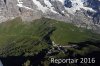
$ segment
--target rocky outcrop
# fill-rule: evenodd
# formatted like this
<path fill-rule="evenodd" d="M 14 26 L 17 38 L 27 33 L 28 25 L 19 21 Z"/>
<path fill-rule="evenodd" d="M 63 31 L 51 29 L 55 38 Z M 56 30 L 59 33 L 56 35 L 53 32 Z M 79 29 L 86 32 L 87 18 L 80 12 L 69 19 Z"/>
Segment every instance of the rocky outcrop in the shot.
<path fill-rule="evenodd" d="M 0 22 L 5 22 L 5 21 L 13 19 L 17 17 L 21 17 L 23 21 L 31 21 L 35 19 L 37 19 L 43 17 L 50 18 L 63 21 L 67 22 L 71 22 L 80 27 L 85 27 L 89 29 L 100 29 L 97 27 L 100 27 L 99 25 L 100 23 L 100 1 L 98 0 L 0 0 Z"/>

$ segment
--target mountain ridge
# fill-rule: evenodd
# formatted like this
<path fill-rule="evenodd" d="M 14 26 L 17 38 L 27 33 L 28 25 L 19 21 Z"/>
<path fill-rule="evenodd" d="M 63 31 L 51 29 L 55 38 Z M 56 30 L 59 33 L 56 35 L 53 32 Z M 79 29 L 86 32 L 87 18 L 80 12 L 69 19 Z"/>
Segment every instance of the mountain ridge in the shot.
<path fill-rule="evenodd" d="M 88 27 L 88 29 L 92 29 L 98 31 L 96 32 L 100 32 L 100 25 L 99 27 L 100 19 L 100 1 L 98 0 L 0 0 L 0 22 L 5 22 L 5 21 L 13 19 L 17 17 L 21 17 L 23 21 L 30 21 L 41 18 L 42 17 L 44 17 L 54 19 L 61 21 L 69 22 L 81 27 Z"/>

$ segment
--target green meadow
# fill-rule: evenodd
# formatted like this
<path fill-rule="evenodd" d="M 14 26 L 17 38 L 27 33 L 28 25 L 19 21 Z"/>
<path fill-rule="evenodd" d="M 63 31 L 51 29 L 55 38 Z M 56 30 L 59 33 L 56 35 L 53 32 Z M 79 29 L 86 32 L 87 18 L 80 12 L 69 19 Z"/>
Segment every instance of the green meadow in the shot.
<path fill-rule="evenodd" d="M 93 33 L 91 30 L 86 29 L 74 26 L 73 24 L 67 23 L 61 21 L 57 21 L 52 19 L 44 18 L 38 19 L 31 22 L 24 22 L 19 18 L 15 18 L 17 19 L 10 20 L 6 22 L 1 23 L 0 26 L 0 55 L 3 56 L 21 56 L 19 55 L 28 56 L 34 56 L 32 55 L 37 54 L 43 50 L 48 49 L 52 46 L 52 42 L 53 40 L 56 44 L 63 45 L 67 45 L 69 41 L 70 42 L 74 42 L 76 43 L 90 40 L 100 40 L 100 39 L 99 39 L 100 35 L 98 34 Z"/>

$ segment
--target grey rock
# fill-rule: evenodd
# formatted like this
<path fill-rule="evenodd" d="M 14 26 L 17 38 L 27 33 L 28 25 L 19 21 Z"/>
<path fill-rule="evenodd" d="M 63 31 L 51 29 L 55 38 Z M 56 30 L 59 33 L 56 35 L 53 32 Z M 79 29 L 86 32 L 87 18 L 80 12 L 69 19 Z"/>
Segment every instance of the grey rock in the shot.
<path fill-rule="evenodd" d="M 36 2 L 32 2 L 34 1 L 33 0 L 21 0 L 19 1 L 21 2 L 17 2 L 20 0 L 4 0 L 0 0 L 0 22 L 5 22 L 5 21 L 13 19 L 17 17 L 21 17 L 23 21 L 31 21 L 35 19 L 40 19 L 38 18 L 44 17 L 58 20 L 67 22 L 72 23 L 80 27 L 84 27 L 88 29 L 92 29 L 97 31 L 98 33 L 100 30 L 99 30 L 100 28 L 99 24 L 100 26 L 100 1 L 98 0 L 82 0 L 83 2 L 84 7 L 88 7 L 94 10 L 95 12 L 88 10 L 84 10 L 86 9 L 82 8 L 79 10 L 75 10 L 77 11 L 73 14 L 68 12 L 69 11 L 65 8 L 69 8 L 71 9 L 73 7 L 72 0 L 65 0 L 63 3 L 58 0 L 34 0 L 35 1 L 38 1 Z M 41 10 L 44 10 L 44 9 L 48 9 L 45 12 L 45 13 Z M 42 4 L 38 6 L 37 4 L 36 6 L 37 3 Z M 46 4 L 45 2 L 49 1 L 47 2 L 50 2 Z M 77 3 L 75 4 L 73 5 L 75 5 L 79 4 Z M 42 9 L 41 6 L 45 8 Z M 54 11 L 56 12 L 58 13 L 54 13 Z M 40 8 L 41 8 L 41 9 L 37 9 Z M 20 5 L 19 3 L 20 3 L 21 3 Z M 18 3 L 19 5 L 18 7 Z"/>

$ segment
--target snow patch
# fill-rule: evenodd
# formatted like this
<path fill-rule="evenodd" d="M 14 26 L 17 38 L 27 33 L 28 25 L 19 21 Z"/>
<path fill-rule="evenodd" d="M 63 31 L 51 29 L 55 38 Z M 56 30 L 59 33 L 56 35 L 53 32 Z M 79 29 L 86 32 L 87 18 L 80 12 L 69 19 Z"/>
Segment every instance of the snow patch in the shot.
<path fill-rule="evenodd" d="M 23 5 L 23 1 L 21 0 L 17 0 L 18 3 L 17 6 L 20 7 L 24 8 L 28 10 L 34 10 L 31 8 Z"/>
<path fill-rule="evenodd" d="M 38 8 L 37 9 L 42 11 L 44 14 L 45 12 L 48 8 L 43 6 L 40 2 L 36 0 L 32 0 L 35 5 L 37 5 Z"/>
<path fill-rule="evenodd" d="M 50 2 L 48 1 L 50 0 L 44 0 L 44 2 L 47 6 L 53 13 L 57 13 L 54 9 L 54 8 Z"/>
<path fill-rule="evenodd" d="M 87 0 L 70 0 L 72 3 L 72 7 L 70 8 L 66 8 L 65 6 L 65 8 L 68 12 L 73 14 L 74 13 L 78 10 L 84 9 L 87 10 L 94 12 L 96 11 L 94 10 L 93 9 L 88 7 L 84 7 L 83 3 L 85 3 L 83 2 Z"/>
<path fill-rule="evenodd" d="M 68 11 L 68 13 L 74 14 L 77 10 L 82 10 L 80 9 L 88 10 L 93 12 L 97 12 L 96 11 L 89 7 L 86 7 L 82 4 L 88 0 L 70 0 L 72 4 L 72 7 L 70 8 L 68 8 L 64 6 L 66 11 Z M 55 9 L 50 1 L 50 0 L 43 0 L 43 2 L 44 2 L 46 6 L 43 6 L 39 0 L 32 0 L 35 5 L 36 5 L 38 10 L 43 11 L 41 12 L 46 13 L 50 11 L 50 12 L 54 13 L 59 14 Z M 18 2 L 17 6 L 20 7 L 30 10 L 34 10 L 32 8 L 24 6 L 23 3 L 23 1 L 21 0 L 17 0 Z M 65 2 L 65 0 L 51 0 L 53 2 L 54 1 L 58 1 L 62 3 L 63 6 Z M 63 10 L 62 9 L 62 13 L 66 12 Z"/>
<path fill-rule="evenodd" d="M 48 1 L 50 0 L 44 0 L 44 3 L 48 6 L 43 6 L 40 2 L 36 0 L 32 0 L 34 4 L 39 8 L 36 9 L 43 11 L 41 12 L 45 13 L 49 11 L 54 12 L 52 13 L 57 13 L 52 6 L 52 4 Z"/>

